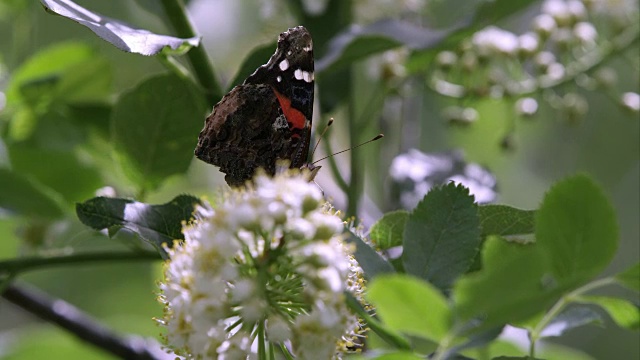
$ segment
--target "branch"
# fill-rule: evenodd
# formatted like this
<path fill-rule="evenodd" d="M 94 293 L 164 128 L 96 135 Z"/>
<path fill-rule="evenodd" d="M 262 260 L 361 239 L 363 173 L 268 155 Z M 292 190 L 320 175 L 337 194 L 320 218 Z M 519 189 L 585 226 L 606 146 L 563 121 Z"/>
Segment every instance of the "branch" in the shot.
<path fill-rule="evenodd" d="M 2 261 L 0 261 L 0 276 L 4 273 L 15 275 L 19 273 L 44 267 L 48 267 L 58 265 L 64 265 L 89 262 L 118 261 L 140 261 L 161 260 L 160 255 L 156 252 L 148 251 L 128 252 L 118 251 L 111 252 L 83 253 L 70 255 L 39 257 L 26 257 L 18 258 Z"/>
<path fill-rule="evenodd" d="M 53 323 L 73 334 L 80 339 L 122 359 L 144 360 L 171 359 L 176 357 L 162 352 L 157 345 L 153 346 L 151 341 L 135 337 L 122 337 L 115 334 L 109 329 L 103 326 L 71 304 L 59 299 L 53 298 L 35 288 L 24 285 L 13 284 L 8 286 L 1 296 L 8 301 L 46 321 Z"/>

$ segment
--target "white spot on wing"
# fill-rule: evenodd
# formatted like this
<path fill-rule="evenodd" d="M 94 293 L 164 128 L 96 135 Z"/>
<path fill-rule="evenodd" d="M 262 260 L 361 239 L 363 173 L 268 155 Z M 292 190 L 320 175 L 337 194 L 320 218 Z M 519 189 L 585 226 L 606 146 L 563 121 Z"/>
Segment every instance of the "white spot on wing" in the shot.
<path fill-rule="evenodd" d="M 299 80 L 303 80 L 304 76 L 303 75 L 303 71 L 301 69 L 297 69 L 294 71 L 294 75 L 295 79 Z"/>
<path fill-rule="evenodd" d="M 276 119 L 272 125 L 274 129 L 288 128 L 288 123 L 284 114 L 280 114 Z"/>
<path fill-rule="evenodd" d="M 305 82 L 309 83 L 313 81 L 313 73 L 311 72 L 303 71 L 303 77 Z"/>
<path fill-rule="evenodd" d="M 277 76 L 276 80 L 277 80 L 278 83 L 282 81 L 282 77 L 281 76 Z"/>
<path fill-rule="evenodd" d="M 280 70 L 283 71 L 287 70 L 289 66 L 289 63 L 287 59 L 283 60 L 282 60 L 279 65 Z"/>

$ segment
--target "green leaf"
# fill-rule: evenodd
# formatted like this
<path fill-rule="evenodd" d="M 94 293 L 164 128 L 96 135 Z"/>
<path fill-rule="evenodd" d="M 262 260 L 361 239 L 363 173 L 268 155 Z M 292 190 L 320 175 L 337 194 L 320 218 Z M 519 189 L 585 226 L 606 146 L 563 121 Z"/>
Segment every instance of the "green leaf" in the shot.
<path fill-rule="evenodd" d="M 501 334 L 503 332 L 504 326 L 496 326 L 498 327 L 491 328 L 478 332 L 467 338 L 464 341 L 448 350 L 449 353 L 456 354 L 466 352 L 470 349 L 475 348 L 485 348 L 494 342 Z M 469 324 L 473 326 L 470 329 L 476 324 Z"/>
<path fill-rule="evenodd" d="M 45 112 L 51 104 L 106 101 L 111 91 L 111 68 L 107 59 L 99 55 L 93 48 L 81 43 L 60 43 L 42 50 L 31 57 L 15 71 L 8 86 L 7 93 L 7 104 L 16 105 L 23 102 L 40 113 Z"/>
<path fill-rule="evenodd" d="M 82 62 L 65 73 L 61 79 L 57 87 L 58 97 L 64 99 L 66 103 L 72 103 L 81 104 L 106 102 L 111 92 L 112 78 L 112 69 L 109 60 L 96 54 L 92 61 Z"/>
<path fill-rule="evenodd" d="M 636 330 L 640 329 L 640 310 L 638 306 L 625 299 L 616 298 L 604 296 L 585 296 L 587 295 L 578 297 L 575 301 L 581 303 L 597 305 L 606 311 L 615 323 L 620 326 L 632 330 Z"/>
<path fill-rule="evenodd" d="M 581 350 L 567 346 L 565 346 L 547 341 L 544 345 L 540 350 L 541 351 L 536 351 L 540 359 L 553 360 L 553 359 L 566 360 L 597 360 L 597 359 Z"/>
<path fill-rule="evenodd" d="M 94 195 L 96 190 L 104 185 L 98 169 L 85 161 L 81 161 L 77 155 L 71 151 L 33 147 L 28 144 L 16 144 L 9 147 L 11 161 L 14 171 L 27 175 L 59 193 L 70 204 Z"/>
<path fill-rule="evenodd" d="M 406 352 L 394 352 L 392 353 L 387 353 L 373 357 L 372 359 L 379 360 L 421 360 L 424 358 L 415 354 Z"/>
<path fill-rule="evenodd" d="M 418 27 L 411 23 L 406 21 L 391 19 L 384 19 L 364 27 L 351 27 L 334 37 L 328 44 L 326 54 L 316 62 L 316 71 L 320 73 L 330 70 L 334 71 L 339 68 L 378 53 L 401 46 L 417 49 L 423 49 L 433 47 L 446 38 L 446 32 Z"/>
<path fill-rule="evenodd" d="M 494 236 L 489 236 L 485 242 L 482 252 L 482 261 L 484 266 L 480 271 L 464 275 L 455 285 L 453 291 L 453 298 L 455 302 L 455 312 L 461 320 L 465 321 L 481 316 L 485 322 L 478 329 L 488 328 L 527 319 L 551 305 L 559 296 L 561 289 L 543 290 L 542 279 L 548 268 L 544 254 L 535 244 L 524 244 L 508 242 L 504 239 Z"/>
<path fill-rule="evenodd" d="M 24 216 L 48 219 L 54 219 L 62 217 L 64 213 L 62 209 L 61 202 L 58 195 L 52 191 L 20 174 L 14 172 L 8 169 L 0 168 L 0 210 L 8 211 L 15 214 Z"/>
<path fill-rule="evenodd" d="M 101 38 L 123 51 L 147 55 L 155 55 L 166 47 L 176 50 L 184 46 L 198 46 L 201 40 L 196 37 L 187 39 L 155 34 L 147 30 L 132 28 L 121 22 L 90 11 L 82 7 L 70 0 L 40 0 L 46 11 L 68 18 L 88 28 Z"/>
<path fill-rule="evenodd" d="M 482 236 L 495 235 L 505 236 L 510 235 L 532 234 L 535 230 L 535 223 L 534 218 L 535 214 L 535 210 L 523 210 L 503 205 L 484 205 L 478 207 L 478 213 L 480 220 L 480 224 L 482 231 Z"/>
<path fill-rule="evenodd" d="M 112 112 L 112 133 L 116 148 L 126 155 L 119 159 L 130 177 L 145 189 L 156 187 L 169 176 L 184 173 L 193 158 L 193 151 L 197 142 L 197 136 L 203 125 L 206 112 L 206 104 L 192 85 L 174 75 L 160 75 L 146 80 L 135 88 L 121 96 Z"/>
<path fill-rule="evenodd" d="M 445 297 L 432 285 L 410 276 L 396 274 L 398 275 L 381 275 L 371 281 L 366 297 L 376 307 L 376 312 L 384 323 L 394 330 L 439 342 L 446 336 L 450 329 L 452 319 L 450 310 Z"/>
<path fill-rule="evenodd" d="M 82 223 L 94 229 L 99 230 L 107 229 L 111 237 L 121 229 L 125 228 L 135 233 L 143 240 L 154 246 L 162 256 L 166 256 L 163 247 L 163 243 L 170 247 L 173 245 L 173 241 L 183 239 L 182 226 L 183 222 L 191 222 L 194 218 L 194 213 L 198 205 L 203 205 L 200 199 L 189 195 L 179 195 L 169 202 L 161 205 L 151 205 L 127 199 L 98 197 L 76 204 L 76 212 L 79 219 Z"/>
<path fill-rule="evenodd" d="M 364 242 L 361 238 L 348 231 L 349 236 L 345 241 L 346 243 L 355 245 L 356 249 L 353 255 L 364 272 L 366 278 L 371 279 L 380 274 L 389 273 L 393 273 L 395 268 L 388 262 L 368 244 Z"/>
<path fill-rule="evenodd" d="M 591 308 L 586 306 L 572 306 L 561 313 L 548 323 L 548 325 L 544 328 L 540 334 L 540 337 L 555 337 L 560 336 L 569 330 L 585 325 L 594 323 L 601 324 L 602 320 L 601 316 Z"/>
<path fill-rule="evenodd" d="M 635 264 L 635 265 L 620 273 L 615 276 L 615 279 L 620 283 L 628 288 L 636 291 L 640 291 L 640 262 Z"/>
<path fill-rule="evenodd" d="M 228 90 L 230 90 L 235 86 L 239 85 L 260 66 L 267 63 L 271 56 L 275 51 L 277 44 L 275 43 L 271 43 L 254 48 L 248 56 L 244 60 L 232 81 L 229 83 Z"/>
<path fill-rule="evenodd" d="M 477 26 L 485 26 L 489 24 L 494 24 L 497 22 L 525 9 L 533 4 L 537 0 L 523 0 L 519 1 L 503 0 L 494 0 L 492 1 L 482 1 L 475 14 L 473 23 Z"/>
<path fill-rule="evenodd" d="M 481 242 L 479 221 L 477 213 L 477 208 L 468 190 L 462 186 L 451 183 L 442 187 L 432 189 L 417 206 L 408 218 L 404 232 L 403 252 L 402 259 L 406 272 L 426 280 L 442 290 L 447 291 L 458 277 L 468 270 L 478 252 Z"/>
<path fill-rule="evenodd" d="M 322 89 L 333 89 L 329 92 L 324 92 L 320 99 L 320 107 L 322 112 L 329 112 L 351 96 L 347 92 L 351 87 L 349 65 L 385 51 L 402 46 L 406 46 L 410 48 L 422 48 L 435 46 L 446 37 L 445 32 L 421 28 L 407 21 L 391 19 L 386 19 L 366 26 L 343 26 L 336 30 L 334 25 L 315 26 L 314 42 L 319 50 L 316 54 L 321 56 L 315 60 L 316 75 L 318 86 Z M 322 38 L 316 43 L 316 34 L 326 33 L 323 28 L 328 28 L 343 32 L 330 34 L 331 39 L 325 44 Z M 338 22 L 331 19 L 332 23 L 338 24 Z"/>
<path fill-rule="evenodd" d="M 405 225 L 409 217 L 409 212 L 402 210 L 385 213 L 370 229 L 370 239 L 374 242 L 376 246 L 383 250 L 402 245 L 403 235 Z"/>
<path fill-rule="evenodd" d="M 375 336 L 377 340 L 383 341 L 395 349 L 400 350 L 407 350 L 412 348 L 408 340 L 398 333 L 385 326 L 376 318 L 371 315 L 370 311 L 366 310 L 362 303 L 350 291 L 345 291 L 344 293 L 347 305 L 353 313 L 361 319 L 365 323 L 366 323 L 371 335 Z"/>
<path fill-rule="evenodd" d="M 98 104 L 75 104 L 69 106 L 67 109 L 69 118 L 76 127 L 83 128 L 88 128 L 97 131 L 98 134 L 105 138 L 110 138 L 110 118 L 112 109 L 112 105 Z"/>
<path fill-rule="evenodd" d="M 547 255 L 551 262 L 551 269 L 558 283 L 576 286 L 588 281 L 601 272 L 614 256 L 618 242 L 618 230 L 614 210 L 600 188 L 591 179 L 583 175 L 578 175 L 559 182 L 547 193 L 536 216 L 536 243 Z"/>

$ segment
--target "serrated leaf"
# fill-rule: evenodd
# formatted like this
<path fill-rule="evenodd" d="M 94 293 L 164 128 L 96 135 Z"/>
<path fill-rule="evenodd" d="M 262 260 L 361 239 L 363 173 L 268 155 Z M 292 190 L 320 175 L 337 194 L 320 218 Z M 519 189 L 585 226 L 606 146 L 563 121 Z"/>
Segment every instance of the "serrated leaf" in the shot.
<path fill-rule="evenodd" d="M 164 258 L 166 255 L 162 245 L 172 246 L 174 240 L 183 239 L 182 226 L 183 222 L 189 222 L 193 220 L 196 206 L 202 205 L 201 199 L 188 195 L 179 195 L 169 202 L 161 205 L 151 205 L 127 199 L 98 197 L 76 204 L 76 212 L 79 219 L 82 223 L 94 229 L 99 230 L 107 229 L 111 237 L 122 228 L 128 229 L 136 234 L 143 240 L 154 246 Z"/>
<path fill-rule="evenodd" d="M 598 274 L 608 265 L 615 253 L 618 243 L 618 229 L 614 210 L 600 188 L 590 179 L 584 175 L 578 175 L 559 182 L 547 193 L 539 210 L 536 215 L 536 242 L 540 249 L 546 252 L 555 279 L 561 284 L 570 284 L 575 287 L 586 282 Z"/>
<path fill-rule="evenodd" d="M 540 337 L 555 337 L 560 336 L 567 331 L 583 325 L 594 323 L 598 324 L 602 323 L 602 318 L 597 312 L 586 306 L 572 306 L 565 310 L 550 321 L 548 325 L 544 328 L 540 334 Z"/>
<path fill-rule="evenodd" d="M 64 213 L 61 205 L 62 201 L 56 193 L 22 175 L 5 168 L 0 168 L 0 211 L 7 211 L 18 215 L 46 219 L 54 219 L 62 217 Z"/>
<path fill-rule="evenodd" d="M 482 252 L 483 268 L 479 271 L 465 275 L 455 284 L 452 295 L 455 302 L 455 312 L 463 322 L 481 316 L 484 320 L 483 325 L 477 329 L 488 328 L 524 320 L 543 310 L 552 304 L 560 295 L 560 289 L 545 290 L 542 285 L 542 279 L 548 268 L 544 254 L 535 244 L 522 244 L 510 242 L 495 236 L 489 236 L 485 242 Z"/>
<path fill-rule="evenodd" d="M 239 85 L 260 66 L 267 63 L 271 56 L 275 51 L 277 44 L 275 43 L 271 43 L 254 48 L 248 56 L 244 60 L 232 81 L 229 83 L 228 90 L 230 90 L 235 86 Z"/>
<path fill-rule="evenodd" d="M 402 245 L 404 228 L 409 215 L 408 211 L 401 210 L 385 213 L 370 229 L 370 239 L 374 242 L 376 246 L 383 250 Z"/>
<path fill-rule="evenodd" d="M 389 273 L 393 273 L 395 268 L 388 262 L 370 246 L 359 237 L 348 231 L 349 236 L 344 242 L 357 246 L 353 255 L 362 269 L 367 279 L 371 279 L 380 274 Z"/>
<path fill-rule="evenodd" d="M 451 183 L 445 186 L 432 189 L 418 205 L 410 215 L 405 226 L 404 234 L 402 259 L 406 272 L 428 281 L 445 292 L 449 290 L 454 281 L 469 269 L 479 249 L 481 241 L 479 221 L 477 213 L 477 208 L 468 190 L 462 186 Z"/>
<path fill-rule="evenodd" d="M 46 10 L 74 21 L 88 28 L 101 38 L 123 51 L 147 55 L 155 55 L 166 47 L 176 50 L 184 45 L 195 46 L 199 45 L 200 39 L 196 37 L 187 39 L 155 34 L 147 30 L 133 28 L 117 20 L 109 18 L 84 8 L 70 0 L 40 0 Z"/>
<path fill-rule="evenodd" d="M 190 83 L 173 75 L 159 75 L 146 80 L 132 90 L 121 95 L 111 114 L 113 140 L 117 149 L 126 155 L 119 158 L 129 177 L 145 189 L 158 187 L 168 176 L 185 173 L 193 157 L 193 151 L 197 142 L 197 135 L 202 127 L 207 109 L 202 97 Z"/>
<path fill-rule="evenodd" d="M 636 291 L 640 291 L 640 262 L 635 264 L 635 265 L 620 273 L 615 276 L 616 280 L 623 285 L 628 288 Z"/>
<path fill-rule="evenodd" d="M 480 224 L 482 231 L 482 236 L 495 235 L 503 236 L 514 235 L 531 234 L 535 232 L 535 210 L 523 210 L 503 205 L 484 205 L 478 207 L 478 213 L 480 220 Z"/>
<path fill-rule="evenodd" d="M 596 305 L 604 309 L 616 324 L 624 328 L 635 330 L 640 329 L 640 308 L 636 305 L 627 300 L 623 299 L 604 296 L 589 296 L 585 295 L 573 300 L 577 302 Z"/>
<path fill-rule="evenodd" d="M 376 312 L 384 323 L 392 329 L 401 332 L 421 337 L 438 342 L 446 336 L 450 329 L 452 319 L 450 310 L 445 297 L 435 287 L 412 276 L 399 275 L 380 275 L 370 282 L 366 296 L 369 302 L 375 306 Z"/>

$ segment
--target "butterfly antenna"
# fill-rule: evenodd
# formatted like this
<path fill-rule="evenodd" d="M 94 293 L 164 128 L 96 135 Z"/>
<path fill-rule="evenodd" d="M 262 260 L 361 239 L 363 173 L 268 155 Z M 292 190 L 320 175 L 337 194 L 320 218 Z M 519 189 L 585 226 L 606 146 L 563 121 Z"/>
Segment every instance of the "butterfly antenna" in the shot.
<path fill-rule="evenodd" d="M 313 159 L 313 156 L 319 145 L 321 140 L 324 136 L 332 124 L 333 124 L 334 120 L 333 118 L 330 118 L 327 124 L 319 136 L 317 141 L 311 153 L 311 154 L 310 158 Z"/>
<path fill-rule="evenodd" d="M 313 161 L 312 165 L 318 162 L 333 156 L 352 150 L 364 145 L 378 140 L 384 137 L 384 134 L 378 134 L 378 135 L 371 139 L 353 147 L 345 149 L 340 151 L 324 157 L 318 160 L 314 161 Z"/>

